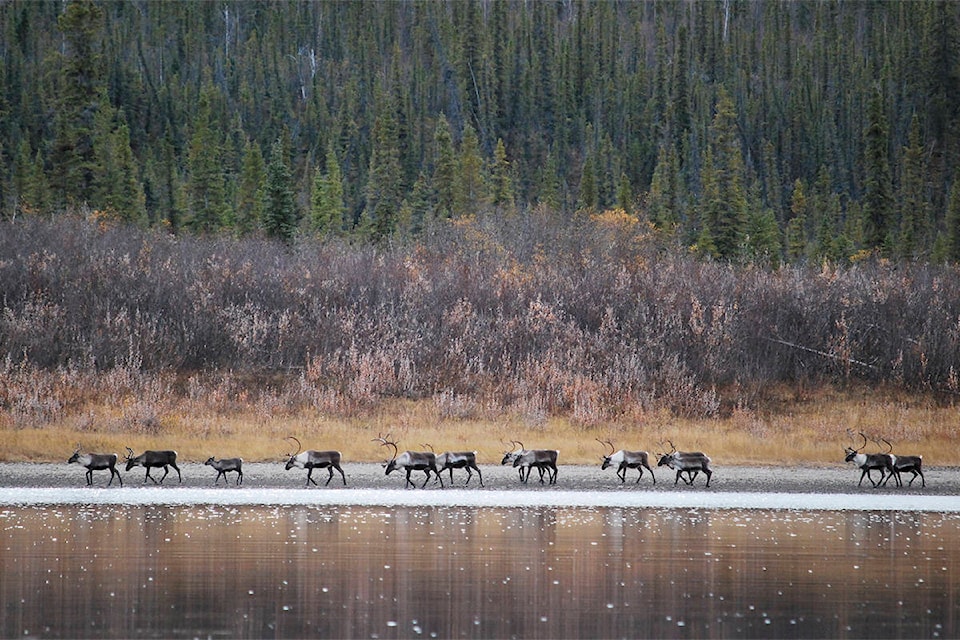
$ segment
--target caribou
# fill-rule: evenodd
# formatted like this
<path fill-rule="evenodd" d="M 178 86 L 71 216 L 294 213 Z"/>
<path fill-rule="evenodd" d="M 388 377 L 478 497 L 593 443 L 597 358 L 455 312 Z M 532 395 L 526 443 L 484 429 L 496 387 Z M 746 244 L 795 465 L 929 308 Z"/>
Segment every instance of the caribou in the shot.
<path fill-rule="evenodd" d="M 345 474 L 340 465 L 342 454 L 338 451 L 319 451 L 313 450 L 301 451 L 302 445 L 298 438 L 289 435 L 285 440 L 291 440 L 297 443 L 297 451 L 284 454 L 288 459 L 285 466 L 285 470 L 289 470 L 295 467 L 307 469 L 308 471 L 305 487 L 312 483 L 317 486 L 316 481 L 312 479 L 312 473 L 314 469 L 328 469 L 329 475 L 325 486 L 329 485 L 335 470 L 339 471 L 342 477 L 343 485 L 346 486 Z"/>
<path fill-rule="evenodd" d="M 891 476 L 896 476 L 896 485 L 902 487 L 901 473 L 909 472 L 913 474 L 908 484 L 910 487 L 917 476 L 921 477 L 922 487 L 925 487 L 925 478 L 922 469 L 922 456 L 917 455 L 903 456 L 892 454 L 892 444 L 884 438 L 880 438 L 888 447 L 887 455 L 891 456 L 892 467 L 893 473 L 889 474 L 883 482 L 884 487 L 889 480 Z"/>
<path fill-rule="evenodd" d="M 212 456 L 203 464 L 213 467 L 218 473 L 215 480 L 216 485 L 220 476 L 224 476 L 225 484 L 228 484 L 228 479 L 226 474 L 229 472 L 235 472 L 238 474 L 236 482 L 237 485 L 241 484 L 243 479 L 242 462 L 242 458 L 233 458 L 217 460 Z"/>
<path fill-rule="evenodd" d="M 894 474 L 894 457 L 889 452 L 868 454 L 861 453 L 868 441 L 865 435 L 861 431 L 859 434 L 863 440 L 862 445 L 858 448 L 845 447 L 845 462 L 852 462 L 862 471 L 858 485 L 862 487 L 862 480 L 867 476 L 874 488 L 879 487 L 888 473 Z M 871 472 L 874 470 L 880 470 L 880 480 L 874 482 Z"/>
<path fill-rule="evenodd" d="M 68 460 L 67 463 L 77 463 L 86 468 L 86 484 L 89 486 L 93 484 L 93 470 L 110 470 L 111 474 L 110 479 L 107 486 L 110 486 L 115 475 L 122 486 L 122 478 L 116 468 L 118 457 L 116 453 L 105 454 L 91 453 L 81 454 L 81 448 L 78 443 L 76 450 Z"/>
<path fill-rule="evenodd" d="M 655 476 L 649 464 L 649 455 L 647 451 L 629 451 L 621 449 L 615 452 L 613 444 L 609 440 L 603 441 L 596 439 L 600 444 L 608 446 L 610 450 L 609 453 L 601 456 L 602 459 L 601 470 L 605 470 L 615 464 L 619 465 L 616 472 L 622 483 L 625 483 L 627 469 L 637 469 L 639 473 L 636 482 L 638 484 L 643 475 L 643 468 L 646 468 L 650 473 L 654 485 L 656 482 Z"/>
<path fill-rule="evenodd" d="M 425 471 L 426 477 L 420 488 L 424 488 L 429 480 L 432 472 L 436 475 L 440 482 L 442 489 L 444 485 L 437 466 L 437 455 L 432 452 L 426 452 L 406 451 L 398 456 L 399 451 L 396 442 L 389 440 L 390 434 L 386 436 L 379 436 L 373 440 L 393 449 L 393 457 L 385 463 L 385 475 L 388 475 L 398 468 L 405 468 L 406 474 L 405 489 L 408 485 L 417 488 L 410 478 L 412 471 L 416 470 Z"/>
<path fill-rule="evenodd" d="M 557 462 L 559 454 L 558 450 L 526 450 L 521 441 L 510 441 L 515 447 L 519 447 L 519 451 L 510 451 L 506 452 L 500 464 L 507 464 L 512 462 L 512 466 L 518 469 L 520 479 L 524 484 L 528 482 L 532 468 L 536 467 L 540 473 L 540 483 L 544 483 L 544 471 L 547 474 L 551 485 L 556 483 L 558 472 Z"/>
<path fill-rule="evenodd" d="M 177 471 L 179 480 L 182 484 L 182 478 L 179 467 L 176 464 L 177 452 L 172 450 L 160 451 L 148 450 L 138 456 L 134 456 L 134 452 L 131 448 L 127 447 L 126 464 L 126 471 L 130 471 L 134 467 L 138 465 L 145 467 L 146 471 L 144 482 L 149 478 L 156 484 L 161 484 L 168 474 L 171 466 Z M 159 482 L 150 474 L 151 468 L 163 467 L 164 473 Z"/>
<path fill-rule="evenodd" d="M 709 488 L 712 475 L 712 471 L 709 466 L 710 458 L 702 452 L 689 452 L 677 451 L 672 442 L 668 440 L 672 451 L 661 455 L 657 466 L 666 466 L 676 471 L 675 486 L 681 478 L 685 471 L 689 477 L 683 479 L 686 484 L 692 486 L 695 479 L 701 471 L 706 475 L 707 480 L 705 486 Z"/>
<path fill-rule="evenodd" d="M 474 471 L 476 471 L 480 482 L 480 487 L 484 486 L 481 472 L 476 461 L 477 451 L 447 451 L 436 456 L 436 465 L 439 470 L 437 477 L 445 470 L 449 470 L 450 481 L 451 487 L 453 484 L 453 469 L 466 469 L 468 476 L 464 486 L 469 484 Z M 423 446 L 433 451 L 433 447 L 427 443 L 421 446 Z"/>

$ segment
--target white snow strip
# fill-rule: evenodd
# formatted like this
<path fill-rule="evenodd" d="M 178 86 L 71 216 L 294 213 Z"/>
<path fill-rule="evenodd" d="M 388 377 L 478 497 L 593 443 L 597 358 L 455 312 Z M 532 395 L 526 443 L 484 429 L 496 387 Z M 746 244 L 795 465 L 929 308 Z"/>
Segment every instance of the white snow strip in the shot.
<path fill-rule="evenodd" d="M 633 492 L 541 491 L 401 490 L 346 489 L 329 491 L 304 489 L 248 489 L 150 488 L 125 489 L 91 488 L 20 488 L 0 489 L 0 505 L 22 506 L 45 505 L 161 505 L 177 506 L 206 505 L 295 505 L 328 506 L 477 507 L 500 508 L 570 507 L 589 508 L 617 507 L 640 508 L 755 509 L 775 510 L 960 512 L 960 496 L 781 493 L 687 492 Z"/>

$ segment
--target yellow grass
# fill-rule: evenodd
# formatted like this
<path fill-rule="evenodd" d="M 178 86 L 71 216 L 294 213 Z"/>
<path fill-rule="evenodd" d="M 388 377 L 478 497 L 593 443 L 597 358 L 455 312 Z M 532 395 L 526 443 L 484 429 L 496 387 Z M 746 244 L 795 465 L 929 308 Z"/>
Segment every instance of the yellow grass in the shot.
<path fill-rule="evenodd" d="M 347 461 L 380 461 L 389 457 L 390 451 L 373 440 L 389 433 L 402 449 L 423 449 L 427 443 L 437 450 L 476 450 L 481 464 L 498 464 L 511 440 L 522 441 L 527 448 L 559 448 L 561 464 L 597 464 L 603 448 L 595 439 L 611 440 L 616 448 L 664 451 L 668 439 L 680 450 L 703 450 L 718 464 L 834 465 L 842 463 L 844 446 L 859 445 L 859 435 L 852 439 L 849 434 L 863 431 L 870 436 L 885 437 L 895 445 L 894 453 L 922 454 L 927 465 L 960 466 L 960 450 L 956 446 L 957 409 L 922 397 L 864 391 L 840 393 L 827 388 L 800 398 L 790 397 L 765 412 L 738 410 L 723 419 L 695 420 L 674 418 L 665 413 L 642 414 L 630 420 L 586 426 L 558 417 L 534 424 L 522 417 L 499 417 L 491 419 L 442 419 L 433 401 L 389 401 L 366 417 L 319 416 L 315 411 L 293 410 L 274 416 L 257 407 L 239 407 L 229 413 L 219 413 L 188 402 L 153 417 L 149 423 L 128 428 L 129 420 L 116 405 L 89 405 L 50 424 L 26 427 L 0 412 L 0 461 L 64 462 L 78 443 L 87 451 L 112 451 L 123 455 L 127 446 L 138 452 L 147 449 L 176 449 L 183 460 L 201 462 L 208 457 L 242 457 L 248 461 L 278 461 L 295 446 L 283 438 L 292 434 L 301 440 L 304 448 L 340 450 Z M 864 451 L 878 451 L 878 446 L 871 441 Z"/>

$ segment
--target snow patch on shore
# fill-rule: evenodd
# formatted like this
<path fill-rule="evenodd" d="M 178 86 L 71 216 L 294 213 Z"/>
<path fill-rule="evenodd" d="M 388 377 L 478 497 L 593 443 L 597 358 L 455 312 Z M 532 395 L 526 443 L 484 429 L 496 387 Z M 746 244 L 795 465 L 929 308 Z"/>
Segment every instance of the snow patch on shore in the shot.
<path fill-rule="evenodd" d="M 334 491 L 312 490 L 268 489 L 132 488 L 95 488 L 0 488 L 0 505 L 21 506 L 68 505 L 156 505 L 180 506 L 207 505 L 267 505 L 444 507 L 531 508 L 543 507 L 616 508 L 741 509 L 844 511 L 918 511 L 953 513 L 960 512 L 960 496 L 831 494 L 751 492 L 639 492 L 623 493 L 580 491 L 476 491 L 457 489 L 440 491 L 348 489 Z"/>

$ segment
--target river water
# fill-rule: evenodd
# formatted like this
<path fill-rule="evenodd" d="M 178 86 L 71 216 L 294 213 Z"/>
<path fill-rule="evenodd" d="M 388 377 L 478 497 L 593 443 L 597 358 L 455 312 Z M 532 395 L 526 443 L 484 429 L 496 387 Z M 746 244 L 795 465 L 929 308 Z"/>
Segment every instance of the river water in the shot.
<path fill-rule="evenodd" d="M 721 493 L 702 498 L 720 506 L 615 505 L 601 497 L 597 504 L 549 493 L 551 504 L 502 504 L 488 494 L 479 505 L 450 492 L 365 492 L 366 500 L 342 493 L 298 492 L 312 500 L 335 500 L 337 504 L 312 504 L 300 499 L 271 503 L 269 492 L 179 492 L 152 493 L 146 490 L 125 492 L 53 490 L 53 494 L 18 491 L 16 498 L 0 496 L 0 629 L 2 637 L 193 638 L 285 637 L 406 638 L 868 637 L 875 638 L 957 637 L 960 633 L 960 515 L 951 501 L 942 510 L 803 507 L 765 507 L 770 496 L 746 507 L 725 503 Z M 409 504 L 430 495 L 444 495 L 440 504 Z"/>

